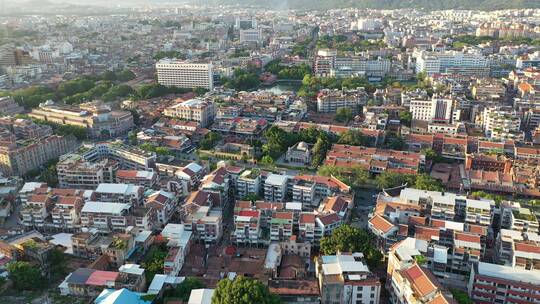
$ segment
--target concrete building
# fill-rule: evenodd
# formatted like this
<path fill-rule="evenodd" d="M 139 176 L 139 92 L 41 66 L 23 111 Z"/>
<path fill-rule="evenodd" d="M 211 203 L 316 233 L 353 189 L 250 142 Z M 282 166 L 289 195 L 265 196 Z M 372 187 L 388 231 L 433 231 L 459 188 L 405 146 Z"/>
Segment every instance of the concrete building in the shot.
<path fill-rule="evenodd" d="M 442 73 L 457 74 L 464 76 L 471 76 L 488 77 L 490 71 L 488 61 L 484 56 L 475 54 L 452 51 L 439 53 L 431 52 L 423 52 L 417 57 L 416 68 L 416 73 L 424 72 L 429 76 Z"/>
<path fill-rule="evenodd" d="M 249 195 L 259 196 L 260 192 L 261 182 L 261 177 L 259 169 L 252 169 L 250 170 L 246 170 L 240 175 L 236 181 L 236 192 L 237 190 L 236 196 L 241 199 Z"/>
<path fill-rule="evenodd" d="M 95 189 L 100 183 L 107 182 L 111 182 L 111 180 L 106 180 L 107 176 L 113 176 L 114 167 L 107 166 L 107 160 L 95 163 L 88 162 L 81 156 L 77 154 L 66 154 L 61 156 L 57 165 L 58 180 L 60 188 L 70 188 Z"/>
<path fill-rule="evenodd" d="M 69 152 L 76 148 L 76 139 L 72 136 L 64 136 L 52 135 L 43 138 L 14 142 L 3 145 L 0 145 L 0 171 L 5 175 L 23 175 L 32 170 L 36 170 L 49 161 Z"/>
<path fill-rule="evenodd" d="M 414 120 L 418 120 L 432 122 L 451 122 L 452 114 L 453 100 L 441 98 L 434 97 L 430 100 L 410 100 L 410 111 Z"/>
<path fill-rule="evenodd" d="M 262 30 L 260 29 L 243 29 L 245 30 L 240 30 L 240 43 L 252 43 L 261 44 L 262 42 Z"/>
<path fill-rule="evenodd" d="M 483 113 L 482 122 L 484 130 L 486 136 L 497 140 L 522 139 L 524 135 L 520 130 L 521 124 L 521 118 L 519 114 L 512 109 L 503 107 L 486 107 Z"/>
<path fill-rule="evenodd" d="M 167 59 L 163 59 L 156 63 L 156 67 L 159 84 L 167 86 L 174 86 L 184 88 L 202 88 L 210 90 L 214 89 L 214 78 L 213 65 L 210 63 L 192 63 Z"/>
<path fill-rule="evenodd" d="M 316 259 L 316 275 L 318 279 L 321 296 L 321 302 L 325 304 L 355 303 L 378 304 L 380 298 L 381 284 L 378 278 L 369 269 L 364 262 L 362 253 L 350 253 L 346 254 L 338 253 L 337 255 L 327 256 L 322 256 Z"/>
<path fill-rule="evenodd" d="M 270 174 L 266 179 L 264 185 L 264 197 L 266 201 L 275 202 L 284 202 L 287 191 L 287 185 L 288 177 L 285 175 L 274 174 Z"/>
<path fill-rule="evenodd" d="M 538 294 L 540 294 L 540 271 L 535 271 L 516 269 L 511 267 L 487 263 L 483 262 L 479 262 L 472 270 L 468 284 L 468 292 L 471 299 L 478 303 L 539 303 Z"/>
<path fill-rule="evenodd" d="M 366 93 L 363 89 L 353 90 L 335 90 L 325 89 L 320 91 L 317 97 L 317 111 L 323 113 L 335 113 L 338 109 L 343 108 L 350 109 L 353 114 L 358 112 L 359 106 L 367 102 L 367 97 Z"/>
<path fill-rule="evenodd" d="M 29 116 L 33 118 L 62 125 L 71 125 L 81 127 L 87 129 L 89 137 L 98 138 L 107 138 L 120 136 L 125 134 L 134 127 L 133 117 L 131 113 L 127 111 L 116 111 L 105 105 L 95 102 L 86 103 L 78 106 L 58 105 L 51 101 L 40 104 L 38 108 L 33 109 Z"/>
<path fill-rule="evenodd" d="M 181 102 L 180 102 L 170 107 L 165 109 L 164 115 L 172 117 L 176 117 L 181 119 L 198 122 L 200 127 L 206 127 L 210 125 L 213 121 L 215 116 L 215 108 L 213 102 L 199 99 L 193 99 Z"/>

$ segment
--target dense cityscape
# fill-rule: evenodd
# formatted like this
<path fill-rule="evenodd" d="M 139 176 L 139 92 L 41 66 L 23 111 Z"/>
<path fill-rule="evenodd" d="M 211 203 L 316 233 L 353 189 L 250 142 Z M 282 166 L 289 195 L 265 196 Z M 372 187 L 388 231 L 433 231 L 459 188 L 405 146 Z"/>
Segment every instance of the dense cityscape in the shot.
<path fill-rule="evenodd" d="M 540 303 L 540 1 L 387 1 L 321 1 L 317 0 L 265 1 L 252 0 L 166 1 L 30 1 L 0 0 L 0 303 L 20 304 L 179 304 L 317 304 L 435 304 Z"/>

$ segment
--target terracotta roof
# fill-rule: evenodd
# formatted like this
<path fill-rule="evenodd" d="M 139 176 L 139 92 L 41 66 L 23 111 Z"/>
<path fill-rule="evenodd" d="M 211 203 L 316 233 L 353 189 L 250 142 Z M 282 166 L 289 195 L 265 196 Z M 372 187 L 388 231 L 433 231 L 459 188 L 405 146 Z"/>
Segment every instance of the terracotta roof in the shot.
<path fill-rule="evenodd" d="M 432 282 L 430 277 L 426 273 L 427 270 L 422 269 L 421 267 L 415 264 L 403 272 L 402 272 L 404 277 L 408 280 L 412 287 L 413 291 L 421 297 L 427 296 L 427 295 L 436 291 L 437 287 L 434 282 Z"/>
<path fill-rule="evenodd" d="M 108 284 L 108 282 L 114 282 L 118 278 L 119 274 L 118 272 L 96 270 L 91 274 L 86 282 L 87 285 L 102 286 L 104 286 Z"/>
<path fill-rule="evenodd" d="M 454 236 L 456 240 L 465 241 L 467 242 L 480 243 L 480 237 L 479 235 L 466 233 L 460 232 L 455 232 Z"/>
<path fill-rule="evenodd" d="M 369 221 L 374 228 L 384 233 L 388 233 L 391 229 L 395 227 L 392 223 L 383 217 L 379 215 L 374 215 Z"/>
<path fill-rule="evenodd" d="M 340 221 L 342 219 L 335 213 L 331 213 L 331 214 L 320 216 L 318 216 L 318 218 L 322 224 L 326 226 Z"/>
<path fill-rule="evenodd" d="M 313 224 L 315 221 L 316 215 L 312 213 L 301 213 L 299 219 L 299 223 L 302 224 L 307 224 L 305 223 Z"/>

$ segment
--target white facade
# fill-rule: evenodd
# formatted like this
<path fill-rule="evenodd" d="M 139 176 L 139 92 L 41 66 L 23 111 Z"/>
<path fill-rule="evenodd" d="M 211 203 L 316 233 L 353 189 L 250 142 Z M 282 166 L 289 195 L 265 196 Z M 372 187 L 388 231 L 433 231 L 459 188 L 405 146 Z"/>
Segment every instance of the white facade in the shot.
<path fill-rule="evenodd" d="M 434 97 L 433 99 L 429 100 L 410 100 L 410 110 L 412 114 L 412 118 L 415 120 L 428 121 L 437 121 L 450 122 L 452 115 L 452 111 L 453 101 L 450 99 L 438 98 Z"/>
<path fill-rule="evenodd" d="M 210 63 L 192 63 L 168 60 L 165 59 L 160 61 L 156 65 L 157 75 L 159 84 L 167 86 L 174 86 L 184 88 L 204 88 L 212 91 L 214 82 L 213 75 L 213 65 Z"/>

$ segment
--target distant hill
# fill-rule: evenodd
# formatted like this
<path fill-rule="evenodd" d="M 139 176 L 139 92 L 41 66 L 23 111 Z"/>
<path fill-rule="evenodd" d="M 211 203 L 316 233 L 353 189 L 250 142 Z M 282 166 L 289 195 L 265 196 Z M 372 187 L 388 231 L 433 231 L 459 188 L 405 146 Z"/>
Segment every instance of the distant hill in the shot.
<path fill-rule="evenodd" d="M 450 9 L 474 9 L 489 10 L 508 9 L 531 8 L 540 8 L 540 0 L 269 0 L 209 0 L 205 3 L 222 4 L 254 5 L 273 8 L 288 9 L 304 9 L 309 10 L 353 7 L 362 8 L 385 9 L 416 8 L 423 8 L 431 10 Z M 190 0 L 195 4 L 201 0 Z"/>

